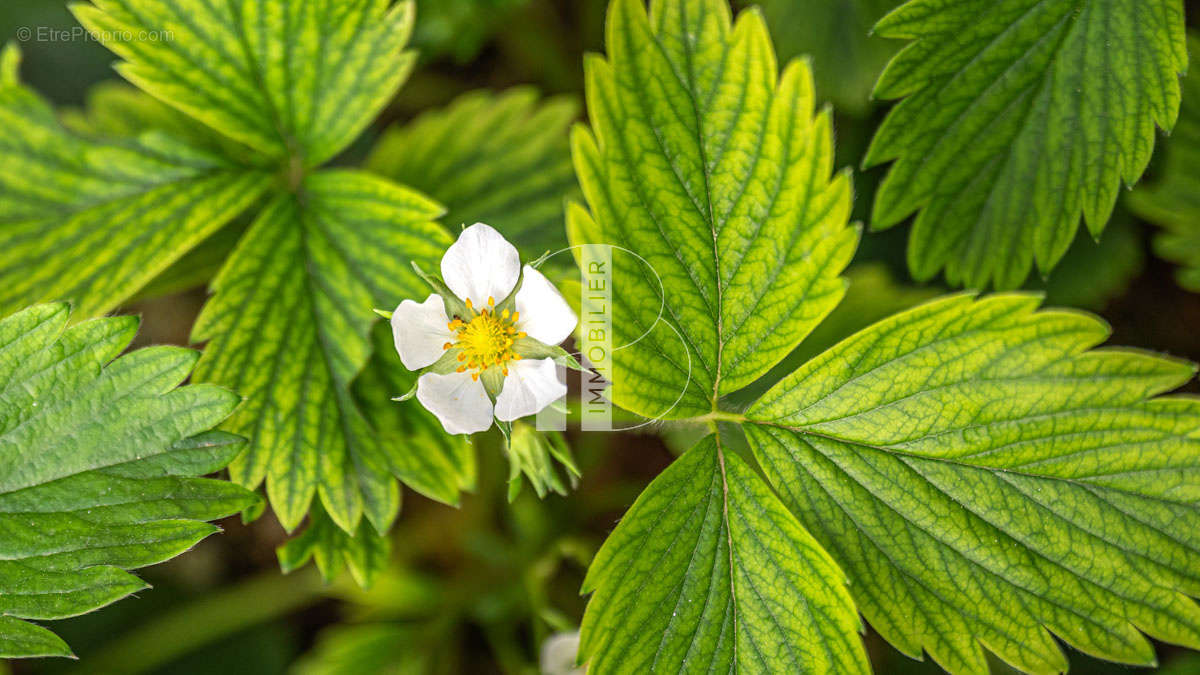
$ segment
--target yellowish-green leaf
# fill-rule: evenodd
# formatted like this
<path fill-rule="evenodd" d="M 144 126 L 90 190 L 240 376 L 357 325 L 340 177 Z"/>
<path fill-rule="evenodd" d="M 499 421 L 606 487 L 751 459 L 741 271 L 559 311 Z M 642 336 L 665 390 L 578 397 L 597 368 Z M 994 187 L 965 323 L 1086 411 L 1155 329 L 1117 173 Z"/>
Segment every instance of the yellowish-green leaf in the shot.
<path fill-rule="evenodd" d="M 761 14 L 746 10 L 734 24 L 724 0 L 654 2 L 648 15 L 638 0 L 614 0 L 607 23 L 607 60 L 596 55 L 585 60 L 590 129 L 578 128 L 572 137 L 575 165 L 590 211 L 574 204 L 567 212 L 572 244 L 600 244 L 623 247 L 613 252 L 613 340 L 612 397 L 621 406 L 648 417 L 683 417 L 711 412 L 718 398 L 750 383 L 784 357 L 839 301 L 846 287 L 839 275 L 855 249 L 857 229 L 847 227 L 852 191 L 846 173 L 831 179 L 833 155 L 829 110 L 815 115 L 811 75 L 804 61 L 791 62 L 780 75 Z"/>
<path fill-rule="evenodd" d="M 688 672 L 789 673 L 868 673 L 866 654 L 857 633 L 861 627 L 841 571 L 747 464 L 736 455 L 722 451 L 711 436 L 679 458 L 645 489 L 598 553 L 584 582 L 584 592 L 595 591 L 583 621 L 580 660 L 588 663 L 589 672 L 608 673 Z"/>
<path fill-rule="evenodd" d="M 1025 672 L 1060 673 L 1068 664 L 1053 635 L 1089 654 L 1124 663 L 1150 665 L 1156 658 L 1145 637 L 1200 648 L 1200 609 L 1190 597 L 1200 596 L 1200 399 L 1181 396 L 1153 398 L 1191 379 L 1194 364 L 1127 349 L 1090 349 L 1107 337 L 1107 327 L 1094 317 L 1076 311 L 1039 311 L 1037 296 L 1010 294 L 975 300 L 963 295 L 944 298 L 881 321 L 826 351 L 780 383 L 747 411 L 744 428 L 762 468 L 785 502 L 849 575 L 859 610 L 889 642 L 916 658 L 923 650 L 954 674 L 987 672 L 984 647 Z"/>
<path fill-rule="evenodd" d="M 72 8 L 80 22 L 123 60 L 117 71 L 141 89 L 224 134 L 278 161 L 296 155 L 304 166 L 317 166 L 340 152 L 370 123 L 406 78 L 415 56 L 403 50 L 411 32 L 414 14 L 412 2 L 400 2 L 390 7 L 389 0 L 246 0 L 242 2 L 212 2 L 208 0 L 99 0 Z"/>
<path fill-rule="evenodd" d="M 353 392 L 376 432 L 385 444 L 398 449 L 393 455 L 395 471 L 405 484 L 426 495 L 449 504 L 458 505 L 461 490 L 472 491 L 476 485 L 476 463 L 474 449 L 467 436 L 446 434 L 440 421 L 414 400 L 396 402 L 394 398 L 413 390 L 418 375 L 404 367 L 395 348 L 391 327 L 380 321 L 372 331 L 373 350 L 371 359 L 353 384 Z"/>
<path fill-rule="evenodd" d="M 0 80 L 0 126 L 10 131 L 0 138 L 0 311 L 10 311 L 33 302 L 50 299 L 73 301 L 77 317 L 95 315 L 113 309 L 190 249 L 257 200 L 271 182 L 265 173 L 233 165 L 224 159 L 161 134 L 148 134 L 136 143 L 111 144 L 86 140 L 62 128 L 50 106 L 15 80 L 16 51 L 6 50 L 10 73 Z"/>
<path fill-rule="evenodd" d="M 482 221 L 493 226 L 533 257 L 565 247 L 562 231 L 564 199 L 577 191 L 568 148 L 568 127 L 579 115 L 576 101 L 560 97 L 539 101 L 535 90 L 522 86 L 498 94 L 482 91 L 465 94 L 443 109 L 427 112 L 408 124 L 387 130 L 366 162 L 367 168 L 430 195 L 448 208 L 442 222 L 452 229 Z"/>
<path fill-rule="evenodd" d="M 251 488 L 266 480 L 268 496 L 281 523 L 290 531 L 299 525 L 316 493 L 332 520 L 348 532 L 355 532 L 364 512 L 378 531 L 386 531 L 399 509 L 397 454 L 413 450 L 394 446 L 377 437 L 351 396 L 350 385 L 371 354 L 368 332 L 376 317 L 371 308 L 396 306 L 401 299 L 424 295 L 428 291 L 412 269 L 412 261 L 429 268 L 438 261 L 450 238 L 433 220 L 442 208 L 420 194 L 366 173 L 339 170 L 314 173 L 305 179 L 298 194 L 279 194 L 260 214 L 212 285 L 214 294 L 193 328 L 193 340 L 208 342 L 195 379 L 224 384 L 247 399 L 224 427 L 249 438 L 248 450 L 229 467 L 233 480 Z"/>
<path fill-rule="evenodd" d="M 390 552 L 390 543 L 386 536 L 378 532 L 366 521 L 361 522 L 354 534 L 348 533 L 332 521 L 321 506 L 317 505 L 310 510 L 308 525 L 304 530 L 277 549 L 277 555 L 281 569 L 285 574 L 297 570 L 313 560 L 326 583 L 332 583 L 343 567 L 349 570 L 356 583 L 364 589 L 370 588 L 379 574 L 388 564 Z"/>

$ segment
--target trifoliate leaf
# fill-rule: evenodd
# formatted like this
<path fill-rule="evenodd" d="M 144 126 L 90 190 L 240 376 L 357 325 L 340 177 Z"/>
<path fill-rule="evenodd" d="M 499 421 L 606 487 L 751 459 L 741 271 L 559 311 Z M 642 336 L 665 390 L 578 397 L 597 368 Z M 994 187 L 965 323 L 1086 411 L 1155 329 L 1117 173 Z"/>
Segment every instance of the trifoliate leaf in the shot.
<path fill-rule="evenodd" d="M 1131 210 L 1139 216 L 1165 228 L 1165 232 L 1155 239 L 1156 254 L 1181 265 L 1176 275 L 1180 285 L 1194 291 L 1200 291 L 1200 38 L 1193 34 L 1188 41 L 1192 62 L 1183 83 L 1183 98 L 1179 120 L 1165 146 L 1165 158 L 1161 165 L 1159 178 L 1151 184 L 1142 185 L 1130 195 L 1127 203 Z"/>
<path fill-rule="evenodd" d="M 611 6 L 607 26 L 608 60 L 593 55 L 585 63 L 590 131 L 579 127 L 573 135 L 574 164 L 591 212 L 575 204 L 567 212 L 572 244 L 605 244 L 624 247 L 613 251 L 613 284 L 613 322 L 613 399 L 625 408 L 648 417 L 684 417 L 713 411 L 717 398 L 751 383 L 787 354 L 841 300 L 846 284 L 838 276 L 853 253 L 858 231 L 847 226 L 852 191 L 846 173 L 830 179 L 833 157 L 829 110 L 814 116 L 811 74 L 804 61 L 791 62 L 780 76 L 761 14 L 749 9 L 733 24 L 725 0 L 655 2 L 648 17 L 639 0 L 616 0 Z"/>
<path fill-rule="evenodd" d="M 276 549 L 281 570 L 286 574 L 301 568 L 313 559 L 326 583 L 332 583 L 343 568 L 348 568 L 356 583 L 364 589 L 371 587 L 380 571 L 386 568 L 390 553 L 390 543 L 386 536 L 378 532 L 366 521 L 361 522 L 353 535 L 348 533 L 332 521 L 321 506 L 317 505 L 309 511 L 309 524 L 302 532 Z"/>
<path fill-rule="evenodd" d="M 196 380 L 223 383 L 247 399 L 224 427 L 248 437 L 248 450 L 229 467 L 233 481 L 253 488 L 266 479 L 267 493 L 281 523 L 290 531 L 300 524 L 316 492 L 332 520 L 348 532 L 355 532 L 364 512 L 376 528 L 385 532 L 399 508 L 396 455 L 410 449 L 393 447 L 377 438 L 350 395 L 350 383 L 370 357 L 369 329 L 376 318 L 372 307 L 395 307 L 401 298 L 421 296 L 426 289 L 410 267 L 412 261 L 433 267 L 451 239 L 432 221 L 442 209 L 421 195 L 377 177 L 354 171 L 325 171 L 305 177 L 298 194 L 280 194 L 260 213 L 211 287 L 215 293 L 195 323 L 193 340 L 209 342 L 196 372 Z"/>
<path fill-rule="evenodd" d="M 564 198 L 577 190 L 568 148 L 568 127 L 578 115 L 578 105 L 569 98 L 552 98 L 540 103 L 534 89 L 518 87 L 499 94 L 481 91 L 464 94 L 444 109 L 427 112 L 409 124 L 388 129 L 367 160 L 367 168 L 424 192 L 448 207 L 443 222 L 453 229 L 478 222 L 487 222 L 534 256 L 563 248 L 562 219 Z"/>
<path fill-rule="evenodd" d="M 389 8 L 388 0 L 338 1 L 249 0 L 235 3 L 188 0 L 166 3 L 155 0 L 99 0 L 93 4 L 73 6 L 77 19 L 124 61 L 116 68 L 127 79 L 151 95 L 276 161 L 295 156 L 304 167 L 318 166 L 341 151 L 369 124 L 406 78 L 415 56 L 403 50 L 413 24 L 413 3 L 402 1 Z"/>
<path fill-rule="evenodd" d="M 198 354 L 176 347 L 151 347 L 119 356 L 135 335 L 138 321 L 131 317 L 97 319 L 66 328 L 69 309 L 62 305 L 37 305 L 0 320 L 0 533 L 0 657 L 70 656 L 69 647 L 49 631 L 26 621 L 60 619 L 92 611 L 148 586 L 128 571 L 175 557 L 218 529 L 206 523 L 248 507 L 254 495 L 233 484 L 196 477 L 219 470 L 241 450 L 242 439 L 220 432 L 202 433 L 222 420 L 239 403 L 237 395 L 210 385 L 177 386 L 189 375 Z"/>
<path fill-rule="evenodd" d="M 1037 296 L 1010 294 L 975 300 L 963 295 L 943 298 L 875 324 L 825 352 L 782 381 L 747 411 L 745 429 L 760 465 L 785 502 L 848 574 L 858 608 L 882 636 L 905 653 L 918 658 L 923 649 L 951 673 L 986 673 L 985 647 L 1021 670 L 1039 673 L 1062 672 L 1069 665 L 1052 634 L 1086 653 L 1124 663 L 1153 665 L 1155 652 L 1143 635 L 1194 648 L 1200 647 L 1200 609 L 1190 597 L 1200 593 L 1200 398 L 1155 396 L 1190 379 L 1193 364 L 1127 349 L 1089 349 L 1105 339 L 1108 328 L 1095 317 L 1075 311 L 1039 311 Z"/>
<path fill-rule="evenodd" d="M 0 313 L 48 298 L 73 300 L 77 317 L 96 315 L 114 308 L 190 249 L 257 200 L 272 180 L 265 172 L 237 167 L 224 159 L 161 134 L 144 135 L 139 143 L 111 144 L 86 140 L 62 128 L 50 106 L 15 80 L 16 51 L 9 48 L 7 59 L 12 63 L 10 75 L 0 79 L 0 126 L 11 131 L 0 138 Z"/>
<path fill-rule="evenodd" d="M 899 49 L 899 43 L 871 34 L 876 22 L 899 4 L 901 0 L 764 0 L 761 5 L 781 58 L 811 56 L 818 101 L 832 101 L 839 110 L 859 116 L 869 109 L 871 92 L 889 58 Z"/>
<path fill-rule="evenodd" d="M 741 672 L 840 673 L 868 672 L 867 658 L 857 634 L 860 625 L 840 570 L 762 481 L 737 455 L 722 451 L 711 436 L 676 460 L 646 488 L 598 553 L 584 582 L 584 591 L 595 591 L 583 620 L 580 660 L 588 663 L 589 672 L 612 673 L 679 672 Z"/>
<path fill-rule="evenodd" d="M 872 227 L 889 228 L 918 211 L 909 242 L 908 265 L 917 279 L 929 279 L 943 269 L 949 282 L 975 288 L 1015 288 L 1025 281 L 1035 260 L 1040 271 L 1051 270 L 1071 244 L 1081 216 L 1095 237 L 1109 219 L 1121 183 L 1134 184 L 1145 169 L 1154 147 L 1155 126 L 1171 129 L 1181 103 L 1178 75 L 1187 66 L 1182 0 L 912 0 L 882 19 L 875 29 L 880 36 L 914 40 L 888 65 L 875 90 L 876 97 L 901 100 L 879 128 L 864 164 L 868 166 L 894 161 L 876 196 Z"/>

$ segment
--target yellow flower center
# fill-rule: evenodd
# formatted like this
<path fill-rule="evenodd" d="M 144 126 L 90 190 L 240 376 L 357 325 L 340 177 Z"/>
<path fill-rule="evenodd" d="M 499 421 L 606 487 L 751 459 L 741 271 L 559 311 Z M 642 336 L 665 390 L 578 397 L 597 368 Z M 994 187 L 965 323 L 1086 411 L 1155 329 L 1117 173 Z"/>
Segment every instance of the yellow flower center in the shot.
<path fill-rule="evenodd" d="M 521 359 L 512 349 L 515 339 L 525 337 L 526 333 L 517 331 L 516 325 L 519 315 L 506 309 L 496 314 L 494 298 L 489 297 L 488 307 L 476 312 L 469 298 L 466 303 L 470 315 L 466 319 L 456 318 L 448 324 L 448 328 L 456 334 L 456 341 L 443 344 L 444 349 L 458 348 L 460 352 L 457 358 L 461 363 L 456 372 L 472 371 L 472 378 L 477 380 L 481 372 L 492 366 L 500 366 L 504 375 L 508 375 L 507 362 Z"/>

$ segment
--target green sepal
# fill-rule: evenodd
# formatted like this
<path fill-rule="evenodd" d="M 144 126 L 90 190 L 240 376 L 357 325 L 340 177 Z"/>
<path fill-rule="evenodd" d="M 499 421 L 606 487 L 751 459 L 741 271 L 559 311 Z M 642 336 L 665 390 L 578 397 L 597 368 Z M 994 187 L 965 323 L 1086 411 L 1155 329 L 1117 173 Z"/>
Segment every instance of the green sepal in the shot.
<path fill-rule="evenodd" d="M 542 264 L 544 264 L 547 259 L 551 257 L 554 253 L 550 251 L 544 251 L 539 257 L 534 260 L 527 263 L 529 266 L 535 269 L 539 269 Z"/>
<path fill-rule="evenodd" d="M 413 384 L 409 390 L 402 394 L 391 399 L 392 401 L 401 402 L 409 400 L 416 395 L 418 385 L 416 381 L 414 380 Z"/>
<path fill-rule="evenodd" d="M 580 472 L 561 433 L 554 431 L 543 432 L 524 422 L 512 423 L 512 436 L 509 443 L 504 444 L 509 461 L 508 498 L 511 503 L 520 493 L 522 473 L 527 477 L 539 499 L 544 498 L 550 491 L 565 496 L 569 489 L 577 485 Z M 564 467 L 566 476 L 565 482 L 554 464 L 555 460 Z"/>
<path fill-rule="evenodd" d="M 493 404 L 503 388 L 505 377 L 502 366 L 493 365 L 482 371 L 479 378 Z"/>
<path fill-rule="evenodd" d="M 497 428 L 499 429 L 503 436 L 505 449 L 507 450 L 512 438 L 513 423 L 496 419 L 495 422 Z"/>
<path fill-rule="evenodd" d="M 373 308 L 373 312 L 378 315 L 385 319 L 389 320 L 393 317 L 393 312 L 391 311 L 375 308 Z"/>
<path fill-rule="evenodd" d="M 421 373 L 430 372 L 442 375 L 449 374 L 455 372 L 462 363 L 458 358 L 461 350 L 455 346 L 448 350 L 433 364 L 425 368 Z"/>
<path fill-rule="evenodd" d="M 514 340 L 512 351 L 523 359 L 538 359 L 553 358 L 556 363 L 580 372 L 590 372 L 581 365 L 575 357 L 560 346 L 548 345 L 529 336 Z"/>
<path fill-rule="evenodd" d="M 458 296 L 452 292 L 440 277 L 428 274 L 414 261 L 412 266 L 417 275 L 430 286 L 432 290 L 442 298 L 446 315 L 451 318 L 456 317 L 466 319 L 474 314 Z"/>

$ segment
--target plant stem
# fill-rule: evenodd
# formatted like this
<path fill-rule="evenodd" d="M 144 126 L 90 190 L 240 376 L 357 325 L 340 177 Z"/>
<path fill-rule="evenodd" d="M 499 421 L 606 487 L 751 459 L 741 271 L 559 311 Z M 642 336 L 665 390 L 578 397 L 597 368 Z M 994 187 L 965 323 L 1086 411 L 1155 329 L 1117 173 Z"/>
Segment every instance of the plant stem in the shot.
<path fill-rule="evenodd" d="M 179 657 L 199 649 L 219 639 L 316 603 L 325 597 L 326 587 L 311 566 L 286 576 L 275 570 L 256 576 L 157 617 L 147 624 L 133 629 L 95 654 L 89 655 L 81 662 L 80 672 L 135 675 L 164 665 Z"/>

